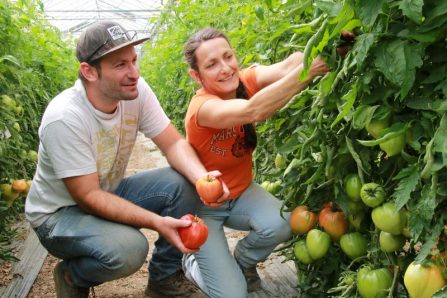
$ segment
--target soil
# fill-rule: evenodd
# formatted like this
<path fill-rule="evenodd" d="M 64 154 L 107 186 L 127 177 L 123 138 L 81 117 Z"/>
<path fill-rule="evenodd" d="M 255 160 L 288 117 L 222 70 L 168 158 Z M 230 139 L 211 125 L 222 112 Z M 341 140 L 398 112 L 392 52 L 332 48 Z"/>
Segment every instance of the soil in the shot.
<path fill-rule="evenodd" d="M 139 271 L 130 276 L 100 285 L 94 288 L 96 297 L 108 298 L 111 297 L 145 297 L 144 292 L 147 284 L 148 276 L 148 263 L 153 250 L 154 244 L 158 237 L 158 233 L 144 228 L 142 231 L 148 239 L 150 248 L 147 259 Z M 153 143 L 140 135 L 137 140 L 127 170 L 127 176 L 143 170 L 165 166 L 167 165 L 166 161 Z M 45 260 L 37 277 L 27 297 L 30 298 L 54 298 L 56 297 L 53 279 L 53 270 L 58 261 L 55 257 L 48 255 Z M 13 263 L 8 261 L 0 264 L 0 286 L 7 286 L 12 277 L 10 273 Z M 227 236 L 229 241 L 230 247 L 239 239 L 244 236 L 244 232 L 234 231 L 227 231 Z M 26 239 L 26 235 L 18 237 L 16 251 L 19 251 L 20 245 Z M 21 224 L 23 226 L 24 218 Z M 27 229 L 22 230 L 27 231 Z"/>

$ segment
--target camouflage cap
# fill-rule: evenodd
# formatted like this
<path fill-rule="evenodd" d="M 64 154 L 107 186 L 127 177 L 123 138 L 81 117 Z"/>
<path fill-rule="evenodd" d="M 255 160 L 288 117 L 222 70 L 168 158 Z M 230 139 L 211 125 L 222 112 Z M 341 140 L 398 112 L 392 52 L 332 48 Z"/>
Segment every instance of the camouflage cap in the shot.
<path fill-rule="evenodd" d="M 129 45 L 137 45 L 149 39 L 149 37 L 139 38 L 141 39 L 135 39 L 136 35 L 135 31 L 132 35 L 130 31 L 126 31 L 120 24 L 112 21 L 98 21 L 88 27 L 79 37 L 76 48 L 76 56 L 80 62 L 90 62 L 100 58 L 106 55 Z"/>

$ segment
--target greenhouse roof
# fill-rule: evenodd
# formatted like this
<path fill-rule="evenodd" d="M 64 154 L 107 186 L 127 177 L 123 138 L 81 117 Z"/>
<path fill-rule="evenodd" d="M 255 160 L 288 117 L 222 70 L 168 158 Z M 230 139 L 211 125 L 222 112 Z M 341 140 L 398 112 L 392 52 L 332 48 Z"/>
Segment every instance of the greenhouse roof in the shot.
<path fill-rule="evenodd" d="M 158 16 L 166 1 L 162 0 L 81 0 L 74 1 L 70 0 L 42 0 L 44 11 L 48 21 L 53 25 L 60 29 L 63 34 L 70 34 L 75 37 L 78 37 L 85 27 L 98 20 L 112 20 L 120 23 L 125 29 L 137 31 L 139 35 L 153 35 L 154 26 L 157 22 L 153 20 Z"/>

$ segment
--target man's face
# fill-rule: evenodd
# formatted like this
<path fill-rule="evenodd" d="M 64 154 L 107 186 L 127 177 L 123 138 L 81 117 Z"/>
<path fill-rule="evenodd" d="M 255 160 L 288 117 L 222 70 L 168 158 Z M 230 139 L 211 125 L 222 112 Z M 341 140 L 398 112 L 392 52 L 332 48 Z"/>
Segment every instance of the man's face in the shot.
<path fill-rule="evenodd" d="M 96 86 L 103 99 L 110 101 L 131 100 L 135 99 L 138 95 L 137 85 L 139 77 L 139 68 L 137 64 L 137 55 L 133 46 L 128 46 L 104 56 L 101 61 L 101 68 L 99 76 L 96 82 Z"/>

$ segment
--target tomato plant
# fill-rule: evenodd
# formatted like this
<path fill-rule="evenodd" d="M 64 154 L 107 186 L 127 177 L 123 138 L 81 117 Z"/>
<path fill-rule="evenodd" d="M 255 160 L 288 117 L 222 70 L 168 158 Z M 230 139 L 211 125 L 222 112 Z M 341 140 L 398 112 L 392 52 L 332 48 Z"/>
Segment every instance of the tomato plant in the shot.
<path fill-rule="evenodd" d="M 196 189 L 200 197 L 205 201 L 209 203 L 215 203 L 222 196 L 223 192 L 222 184 L 221 183 L 219 179 L 211 175 L 206 175 L 196 181 Z"/>
<path fill-rule="evenodd" d="M 278 153 L 275 158 L 275 164 L 276 168 L 281 169 L 285 169 L 287 165 L 284 156 Z"/>
<path fill-rule="evenodd" d="M 329 235 L 325 232 L 317 229 L 312 229 L 307 233 L 306 238 L 306 245 L 308 249 L 310 257 L 314 260 L 317 260 L 323 258 L 327 253 L 330 246 L 331 239 Z"/>
<path fill-rule="evenodd" d="M 446 282 L 439 267 L 434 264 L 430 263 L 426 265 L 419 264 L 412 262 L 407 268 L 404 275 L 404 283 L 407 290 L 409 294 L 410 298 L 430 298 L 433 294 L 446 285 Z"/>
<path fill-rule="evenodd" d="M 307 206 L 302 205 L 294 208 L 290 215 L 289 223 L 293 233 L 298 234 L 305 234 L 310 230 L 314 228 L 317 222 L 317 215 L 313 212 L 308 210 Z"/>
<path fill-rule="evenodd" d="M 396 212 L 396 207 L 395 203 L 391 202 L 387 202 L 373 209 L 371 215 L 373 221 L 376 226 L 381 230 L 390 233 L 394 235 L 398 235 L 402 234 L 403 229 L 406 225 L 407 219 L 404 208 Z"/>
<path fill-rule="evenodd" d="M 359 292 L 363 298 L 382 298 L 388 297 L 389 288 L 391 287 L 393 278 L 391 272 L 386 268 L 373 269 L 370 267 L 367 266 L 360 268 L 357 274 L 357 287 Z"/>
<path fill-rule="evenodd" d="M 362 184 L 360 178 L 357 174 L 349 174 L 345 179 L 344 183 L 345 185 L 345 191 L 349 199 L 353 200 L 354 201 L 359 201 L 361 197 L 360 195 Z"/>
<path fill-rule="evenodd" d="M 367 251 L 367 240 L 358 232 L 351 232 L 353 233 L 348 233 L 341 236 L 340 241 L 340 245 L 344 253 L 353 259 L 360 257 L 365 255 Z"/>
<path fill-rule="evenodd" d="M 376 183 L 366 183 L 361 187 L 360 194 L 361 199 L 365 205 L 366 205 L 373 208 L 376 207 L 381 204 L 385 199 L 385 191 L 382 186 Z"/>
<path fill-rule="evenodd" d="M 385 118 L 381 119 L 372 119 L 365 127 L 368 133 L 376 139 L 378 138 L 383 130 L 389 126 L 389 120 L 388 118 Z"/>
<path fill-rule="evenodd" d="M 310 253 L 305 240 L 300 240 L 295 243 L 293 251 L 294 251 L 294 254 L 297 260 L 306 265 L 311 263 L 314 261 L 310 254 Z"/>
<path fill-rule="evenodd" d="M 202 219 L 196 216 L 189 214 L 184 215 L 180 218 L 184 220 L 189 220 L 192 222 L 190 226 L 178 229 L 178 232 L 183 243 L 187 248 L 195 250 L 200 248 L 206 241 L 208 236 L 208 228 Z"/>
<path fill-rule="evenodd" d="M 403 236 L 399 235 L 394 235 L 384 231 L 380 231 L 379 240 L 380 249 L 385 252 L 389 253 L 397 251 L 403 247 L 405 240 Z"/>
<path fill-rule="evenodd" d="M 338 240 L 344 234 L 348 231 L 349 224 L 344 213 L 340 209 L 339 211 L 331 201 L 330 203 L 326 204 L 323 208 L 319 213 L 318 220 L 319 224 L 324 230 L 324 231 L 328 233 L 334 241 Z"/>

